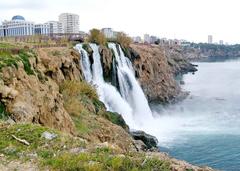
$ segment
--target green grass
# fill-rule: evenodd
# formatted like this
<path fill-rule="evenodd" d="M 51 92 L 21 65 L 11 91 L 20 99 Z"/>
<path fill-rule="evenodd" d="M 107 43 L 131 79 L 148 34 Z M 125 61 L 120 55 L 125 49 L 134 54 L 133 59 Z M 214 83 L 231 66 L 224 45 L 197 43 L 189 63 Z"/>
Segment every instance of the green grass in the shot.
<path fill-rule="evenodd" d="M 146 157 L 144 153 L 137 153 L 119 154 L 115 151 L 110 148 L 106 147 L 92 147 L 85 151 L 78 153 L 73 153 L 68 150 L 78 147 L 76 148 L 86 148 L 85 143 L 77 139 L 67 135 L 64 135 L 57 131 L 44 127 L 38 125 L 26 124 L 18 124 L 10 126 L 0 122 L 0 154 L 4 154 L 9 161 L 18 159 L 23 162 L 29 161 L 29 159 L 33 159 L 40 169 L 44 169 L 70 171 L 75 170 L 98 171 L 126 171 L 130 170 L 135 171 L 139 170 L 148 171 L 154 170 L 163 171 L 170 171 L 170 166 L 169 162 L 160 160 L 156 158 L 152 158 Z M 42 137 L 42 133 L 46 131 L 57 135 L 56 139 L 48 140 Z M 27 141 L 31 144 L 27 146 L 14 139 L 11 135 L 14 135 L 19 138 Z"/>
<path fill-rule="evenodd" d="M 29 155 L 27 154 L 37 154 L 41 158 L 51 158 L 55 154 L 59 154 L 63 151 L 71 148 L 78 147 L 84 147 L 85 145 L 83 142 L 75 140 L 74 142 L 72 137 L 61 135 L 58 131 L 38 125 L 28 124 L 18 124 L 8 127 L 7 127 L 0 123 L 0 153 L 1 153 L 8 157 L 8 159 L 22 159 L 27 160 Z M 58 136 L 52 140 L 48 140 L 42 137 L 42 133 L 46 131 L 56 134 Z M 28 146 L 14 139 L 12 135 L 16 136 L 17 138 L 24 139 L 31 144 Z"/>
<path fill-rule="evenodd" d="M 0 52 L 0 70 L 5 67 L 10 66 L 18 68 L 18 64 L 17 63 L 21 61 L 23 63 L 24 67 L 24 69 L 28 75 L 30 75 L 34 74 L 34 72 L 31 67 L 29 60 L 29 58 L 34 57 L 37 55 L 31 51 L 26 51 L 28 50 L 21 49 L 18 54 L 13 54 L 9 51 L 6 51 Z"/>
<path fill-rule="evenodd" d="M 14 44 L 0 42 L 0 48 L 16 48 L 16 46 L 12 45 Z"/>
<path fill-rule="evenodd" d="M 46 166 L 46 165 L 55 170 L 61 170 L 65 171 L 69 170 L 76 170 L 97 171 L 155 171 L 153 170 L 160 171 L 169 171 L 171 170 L 169 162 L 153 158 L 147 158 L 136 153 L 134 157 L 126 155 L 120 155 L 112 153 L 111 150 L 107 150 L 107 148 L 102 149 L 97 149 L 93 152 L 89 153 L 73 154 L 66 153 L 60 156 L 53 157 L 43 161 L 42 165 Z"/>

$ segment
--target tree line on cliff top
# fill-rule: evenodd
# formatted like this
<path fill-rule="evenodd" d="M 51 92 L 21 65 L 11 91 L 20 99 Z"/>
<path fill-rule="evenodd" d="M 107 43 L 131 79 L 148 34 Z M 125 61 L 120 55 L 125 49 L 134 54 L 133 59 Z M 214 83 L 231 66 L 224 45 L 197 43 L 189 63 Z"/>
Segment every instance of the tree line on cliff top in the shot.
<path fill-rule="evenodd" d="M 92 29 L 91 31 L 90 29 L 90 33 L 87 40 L 89 42 L 95 43 L 101 45 L 106 45 L 107 42 L 115 42 L 120 44 L 121 46 L 126 48 L 129 47 L 132 42 L 132 39 L 126 34 L 122 32 L 118 32 L 116 36 L 116 38 L 109 39 L 108 40 L 105 36 L 100 30 L 96 29 Z"/>

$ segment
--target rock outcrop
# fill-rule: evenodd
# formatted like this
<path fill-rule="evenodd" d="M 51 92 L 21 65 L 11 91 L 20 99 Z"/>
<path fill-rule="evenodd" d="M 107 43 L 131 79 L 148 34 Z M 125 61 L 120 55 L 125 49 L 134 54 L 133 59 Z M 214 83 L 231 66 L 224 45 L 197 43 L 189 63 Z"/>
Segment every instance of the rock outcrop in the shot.
<path fill-rule="evenodd" d="M 169 102 L 175 98 L 180 94 L 181 90 L 179 86 L 174 79 L 172 70 L 168 63 L 168 61 L 165 55 L 163 50 L 160 47 L 156 46 L 144 45 L 132 44 L 131 47 L 139 56 L 135 54 L 135 57 L 130 57 L 134 59 L 133 61 L 135 72 L 136 70 L 136 75 L 149 101 L 154 101 Z"/>
<path fill-rule="evenodd" d="M 74 131 L 74 125 L 71 118 L 64 108 L 61 94 L 59 92 L 59 84 L 66 79 L 74 79 L 81 80 L 81 74 L 79 66 L 79 59 L 78 54 L 74 53 L 74 51 L 62 51 L 55 49 L 39 49 L 37 56 L 29 58 L 29 62 L 31 63 L 31 67 L 34 72 L 32 75 L 26 73 L 22 62 L 18 62 L 18 67 L 5 67 L 2 69 L 1 76 L 2 80 L 0 89 L 1 99 L 5 106 L 7 111 L 11 114 L 11 118 L 16 122 L 26 122 L 39 123 L 46 126 L 58 129 L 62 131 L 73 133 Z M 57 52 L 64 54 L 53 55 L 53 54 Z"/>
<path fill-rule="evenodd" d="M 157 148 L 158 141 L 157 138 L 144 132 L 145 131 L 134 131 L 130 132 L 130 133 L 135 140 L 140 140 L 146 145 L 147 149 L 150 149 Z"/>
<path fill-rule="evenodd" d="M 167 58 L 168 64 L 170 65 L 171 69 L 175 76 L 179 75 L 180 74 L 185 74 L 189 72 L 191 72 L 193 73 L 197 71 L 197 66 L 190 63 L 184 56 L 184 55 L 181 50 L 175 47 L 176 48 L 168 47 L 164 47 L 165 49 L 165 54 Z"/>

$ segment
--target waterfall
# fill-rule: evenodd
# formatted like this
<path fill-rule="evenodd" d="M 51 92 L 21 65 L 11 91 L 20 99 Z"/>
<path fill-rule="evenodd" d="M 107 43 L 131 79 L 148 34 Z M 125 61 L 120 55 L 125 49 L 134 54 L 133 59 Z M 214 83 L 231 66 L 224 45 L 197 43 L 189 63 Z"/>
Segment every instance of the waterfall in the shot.
<path fill-rule="evenodd" d="M 148 102 L 144 94 L 142 89 L 137 81 L 135 77 L 134 72 L 132 65 L 132 64 L 129 59 L 125 56 L 120 46 L 113 43 L 109 43 L 108 46 L 113 50 L 115 57 L 117 65 L 117 70 L 118 78 L 119 82 L 120 92 L 123 98 L 126 100 L 133 110 L 133 114 L 135 115 L 134 119 L 138 121 L 138 123 L 142 126 L 144 123 L 146 118 L 150 119 L 151 117 L 152 119 L 152 113 L 149 106 Z M 119 46 L 119 52 L 118 54 L 117 46 Z"/>
<path fill-rule="evenodd" d="M 78 50 L 81 55 L 81 58 L 80 63 L 82 70 L 83 68 L 84 79 L 88 82 L 90 82 L 92 79 L 92 75 L 91 70 L 90 63 L 89 59 L 88 54 L 85 50 L 81 50 L 83 49 L 82 44 L 79 44 L 74 48 Z"/>
<path fill-rule="evenodd" d="M 95 44 L 90 44 L 90 45 L 93 50 L 93 56 L 94 62 L 92 67 L 91 68 L 90 62 L 85 62 L 83 61 L 87 59 L 84 57 L 81 58 L 81 63 L 85 66 L 81 68 L 83 68 L 84 76 L 90 71 L 91 75 L 91 79 L 89 82 L 95 86 L 99 97 L 101 101 L 106 105 L 107 110 L 121 114 L 126 122 L 130 125 L 134 127 L 133 118 L 132 119 L 133 113 L 132 109 L 129 105 L 121 96 L 115 87 L 110 84 L 105 82 L 103 76 L 103 71 L 101 63 L 99 51 L 99 47 Z M 76 46 L 76 48 L 80 53 L 82 56 L 88 53 L 83 49 L 83 48 L 81 44 L 80 44 Z"/>
<path fill-rule="evenodd" d="M 85 79 L 96 87 L 100 100 L 104 103 L 107 108 L 107 110 L 111 111 L 116 112 L 122 115 L 124 119 L 131 129 L 143 129 L 146 125 L 145 126 L 146 119 L 150 123 L 153 118 L 148 102 L 141 88 L 134 75 L 133 67 L 131 62 L 124 54 L 120 46 L 113 43 L 109 43 L 108 47 L 112 49 L 114 53 L 115 59 L 113 60 L 113 64 L 115 68 L 113 74 L 114 72 L 115 83 L 117 79 L 117 84 L 112 85 L 104 81 L 103 74 L 103 69 L 101 63 L 101 57 L 99 51 L 99 46 L 95 44 L 90 44 L 93 51 L 93 56 L 94 62 L 91 67 L 88 57 L 87 52 L 83 48 L 81 44 L 77 45 L 76 47 L 82 56 L 81 60 L 81 64 L 83 69 Z M 118 87 L 114 87 L 118 85 Z"/>

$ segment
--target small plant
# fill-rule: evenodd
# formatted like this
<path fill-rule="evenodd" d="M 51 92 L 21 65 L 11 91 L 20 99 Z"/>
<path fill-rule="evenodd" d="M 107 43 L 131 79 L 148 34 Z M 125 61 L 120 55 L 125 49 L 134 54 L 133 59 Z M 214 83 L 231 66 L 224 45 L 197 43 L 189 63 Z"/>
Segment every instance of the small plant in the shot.
<path fill-rule="evenodd" d="M 55 50 L 51 52 L 53 56 L 60 56 L 61 54 L 61 52 L 57 50 Z"/>
<path fill-rule="evenodd" d="M 7 113 L 4 105 L 1 101 L 0 103 L 0 119 L 3 120 L 7 119 L 9 115 L 9 114 L 8 111 Z"/>

